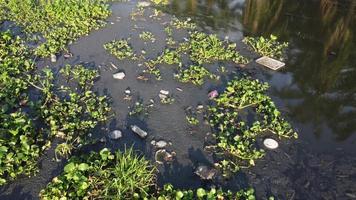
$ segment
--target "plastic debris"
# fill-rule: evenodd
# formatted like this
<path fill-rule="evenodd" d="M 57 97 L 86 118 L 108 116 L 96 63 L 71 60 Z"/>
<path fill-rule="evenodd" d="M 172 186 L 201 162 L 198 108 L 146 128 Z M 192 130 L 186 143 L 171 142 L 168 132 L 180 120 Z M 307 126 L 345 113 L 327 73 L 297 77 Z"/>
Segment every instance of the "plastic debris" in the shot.
<path fill-rule="evenodd" d="M 286 65 L 282 62 L 266 56 L 264 56 L 256 60 L 256 63 L 260 64 L 268 68 L 273 70 L 277 70 Z"/>

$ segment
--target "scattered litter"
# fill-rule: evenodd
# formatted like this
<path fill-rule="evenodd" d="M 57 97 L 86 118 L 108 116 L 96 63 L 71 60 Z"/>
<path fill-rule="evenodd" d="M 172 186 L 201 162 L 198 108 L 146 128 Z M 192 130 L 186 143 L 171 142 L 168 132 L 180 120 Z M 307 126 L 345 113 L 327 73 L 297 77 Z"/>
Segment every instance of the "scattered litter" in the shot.
<path fill-rule="evenodd" d="M 279 146 L 277 141 L 273 139 L 269 138 L 266 138 L 263 142 L 264 146 L 269 149 L 275 149 L 279 147 L 277 146 Z"/>
<path fill-rule="evenodd" d="M 151 5 L 150 2 L 142 1 L 140 2 L 138 2 L 137 6 L 140 7 L 147 7 Z"/>
<path fill-rule="evenodd" d="M 149 79 L 143 75 L 139 75 L 138 77 L 137 75 L 137 80 L 141 80 L 146 81 Z"/>
<path fill-rule="evenodd" d="M 177 87 L 176 90 L 182 92 L 183 90 L 181 88 Z"/>
<path fill-rule="evenodd" d="M 155 146 L 158 148 L 164 148 L 169 144 L 165 141 L 163 140 L 159 140 L 161 141 L 156 142 Z"/>
<path fill-rule="evenodd" d="M 159 164 L 163 164 L 165 162 L 172 162 L 176 154 L 175 152 L 170 153 L 165 150 L 166 149 L 160 149 L 162 150 L 158 150 L 155 154 L 155 161 Z"/>
<path fill-rule="evenodd" d="M 282 67 L 285 66 L 285 63 L 282 62 L 272 58 L 265 56 L 262 57 L 256 60 L 256 63 L 260 64 L 264 66 L 273 70 L 277 70 Z"/>
<path fill-rule="evenodd" d="M 142 138 L 145 138 L 148 134 L 148 133 L 140 128 L 136 125 L 131 125 L 131 130 Z"/>
<path fill-rule="evenodd" d="M 113 73 L 113 78 L 116 79 L 120 80 L 124 79 L 126 75 L 125 74 L 124 72 L 119 72 L 114 74 Z"/>
<path fill-rule="evenodd" d="M 205 107 L 201 104 L 198 104 L 196 109 L 197 109 L 198 112 L 202 111 L 204 108 Z"/>
<path fill-rule="evenodd" d="M 214 90 L 208 93 L 208 95 L 209 99 L 213 99 L 216 98 L 219 94 L 217 90 Z"/>
<path fill-rule="evenodd" d="M 154 146 L 156 145 L 156 141 L 154 140 L 153 140 L 149 143 Z"/>
<path fill-rule="evenodd" d="M 169 96 L 169 91 L 163 90 L 161 90 L 158 96 L 159 96 L 161 103 L 166 104 L 170 104 L 174 102 L 174 98 L 170 95 Z"/>
<path fill-rule="evenodd" d="M 102 143 L 106 143 L 107 139 L 106 141 L 106 137 L 103 137 L 98 140 Z"/>
<path fill-rule="evenodd" d="M 55 54 L 51 54 L 51 62 L 55 63 L 56 61 L 57 63 L 57 58 Z"/>
<path fill-rule="evenodd" d="M 208 167 L 203 165 L 200 165 L 195 171 L 194 173 L 199 176 L 202 180 L 210 180 L 214 178 L 217 172 L 217 170 L 213 168 Z"/>
<path fill-rule="evenodd" d="M 73 57 L 73 54 L 71 53 L 67 53 L 63 55 L 65 59 L 69 59 L 69 58 Z"/>
<path fill-rule="evenodd" d="M 160 90 L 160 94 L 167 95 L 169 95 L 169 91 L 165 90 Z"/>
<path fill-rule="evenodd" d="M 111 66 L 116 69 L 118 69 L 117 66 L 116 66 L 111 62 L 110 61 Z"/>
<path fill-rule="evenodd" d="M 111 132 L 110 132 L 108 136 L 109 136 L 110 139 L 116 140 L 122 137 L 122 132 L 119 130 L 115 130 Z"/>
<path fill-rule="evenodd" d="M 127 95 L 131 95 L 131 91 L 130 88 L 126 88 L 124 92 L 126 96 Z"/>

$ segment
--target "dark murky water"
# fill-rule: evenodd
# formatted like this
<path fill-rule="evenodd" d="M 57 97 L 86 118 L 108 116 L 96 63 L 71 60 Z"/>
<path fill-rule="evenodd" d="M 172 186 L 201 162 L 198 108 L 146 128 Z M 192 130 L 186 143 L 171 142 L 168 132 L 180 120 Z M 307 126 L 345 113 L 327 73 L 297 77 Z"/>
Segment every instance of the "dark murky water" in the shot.
<path fill-rule="evenodd" d="M 323 0 L 319 1 L 273 0 L 218 0 L 176 0 L 170 5 L 162 9 L 168 15 L 159 21 L 147 17 L 133 21 L 129 16 L 137 2 L 114 3 L 112 7 L 113 15 L 109 18 L 110 22 L 106 27 L 87 36 L 70 46 L 70 51 L 76 56 L 68 60 L 60 58 L 54 67 L 67 63 L 74 64 L 85 62 L 100 67 L 101 77 L 97 86 L 99 90 L 103 90 L 112 97 L 114 110 L 118 117 L 107 126 L 111 130 L 118 128 L 124 130 L 124 139 L 118 142 L 109 141 L 106 146 L 113 148 L 122 148 L 125 144 L 129 146 L 133 144 L 144 152 L 148 158 L 153 159 L 151 139 L 163 139 L 173 142 L 169 149 L 177 152 L 177 158 L 173 165 L 160 166 L 159 183 L 171 182 L 176 186 L 182 188 L 216 185 L 234 190 L 249 185 L 255 187 L 258 198 L 263 199 L 272 194 L 279 199 L 356 199 L 356 64 L 353 59 L 356 58 L 356 1 L 339 1 Z M 203 31 L 217 34 L 222 37 L 228 36 L 231 40 L 241 44 L 240 40 L 246 35 L 264 35 L 275 34 L 281 39 L 290 43 L 286 68 L 276 72 L 272 72 L 252 63 L 242 70 L 236 71 L 236 67 L 227 65 L 227 70 L 238 72 L 242 71 L 271 84 L 270 94 L 284 114 L 299 133 L 300 138 L 296 141 L 283 141 L 277 151 L 271 151 L 252 168 L 240 173 L 230 181 L 219 180 L 213 183 L 200 181 L 192 172 L 198 164 L 208 164 L 212 162 L 210 155 L 203 151 L 206 134 L 210 130 L 202 124 L 196 129 L 191 128 L 186 124 L 184 108 L 188 106 L 195 106 L 199 103 L 207 104 L 207 90 L 221 87 L 232 76 L 224 76 L 220 82 L 210 82 L 201 87 L 179 83 L 173 79 L 174 68 L 167 66 L 161 66 L 164 80 L 159 82 L 153 80 L 146 82 L 138 82 L 135 77 L 143 68 L 136 65 L 140 62 L 118 61 L 103 49 L 103 44 L 117 38 L 131 38 L 130 42 L 138 52 L 144 48 L 148 53 L 148 57 L 156 56 L 165 46 L 165 37 L 162 24 L 169 19 L 171 15 L 191 17 Z M 0 199 L 37 199 L 38 192 L 54 176 L 58 174 L 62 164 L 51 161 L 51 151 L 44 157 L 39 175 L 30 179 L 24 178 L 2 189 Z M 127 117 L 128 108 L 133 102 L 123 101 L 124 91 L 128 86 L 134 93 L 134 99 L 141 99 L 146 103 L 152 98 L 158 103 L 158 93 L 162 89 L 170 90 L 177 101 L 171 105 L 157 105 L 147 118 L 139 119 Z M 143 141 L 125 128 L 132 124 L 137 124 L 149 131 L 149 138 Z M 156 34 L 156 42 L 147 44 L 138 39 L 138 34 L 146 29 Z M 110 69 L 110 61 L 126 72 L 126 80 L 118 81 L 111 79 L 115 70 Z M 256 59 L 242 44 L 238 48 L 243 54 Z M 183 30 L 174 35 L 176 39 L 182 39 L 186 34 Z M 47 60 L 39 62 L 40 67 L 50 64 Z M 183 92 L 176 91 L 176 87 L 181 87 Z"/>

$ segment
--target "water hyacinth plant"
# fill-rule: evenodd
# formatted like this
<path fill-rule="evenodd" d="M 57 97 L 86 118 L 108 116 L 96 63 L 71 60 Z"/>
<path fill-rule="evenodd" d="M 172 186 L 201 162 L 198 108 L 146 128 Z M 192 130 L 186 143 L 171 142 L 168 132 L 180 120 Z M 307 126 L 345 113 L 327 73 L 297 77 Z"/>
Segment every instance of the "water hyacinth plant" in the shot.
<path fill-rule="evenodd" d="M 277 37 L 273 35 L 270 35 L 270 38 L 266 38 L 262 36 L 258 37 L 245 37 L 243 40 L 244 43 L 248 45 L 250 49 L 254 51 L 263 56 L 268 56 L 277 59 L 283 60 L 283 54 L 284 50 L 288 47 L 288 43 L 286 42 L 281 43 L 279 42 Z"/>
<path fill-rule="evenodd" d="M 215 105 L 209 108 L 210 116 L 210 123 L 214 130 L 217 140 L 216 153 L 222 155 L 220 160 L 216 165 L 223 170 L 224 175 L 228 176 L 231 172 L 235 172 L 243 168 L 253 166 L 256 160 L 260 158 L 264 155 L 264 151 L 256 146 L 256 140 L 260 135 L 270 133 L 274 134 L 280 138 L 297 138 L 297 134 L 288 122 L 284 120 L 272 100 L 265 93 L 268 88 L 267 83 L 261 83 L 257 80 L 252 80 L 248 78 L 236 79 L 229 82 L 224 92 L 218 98 L 214 99 Z M 255 116 L 255 121 L 251 123 L 244 119 L 242 113 L 248 109 L 253 112 Z"/>
<path fill-rule="evenodd" d="M 236 43 L 229 43 L 221 40 L 215 35 L 211 35 L 200 32 L 193 32 L 190 36 L 188 42 L 181 45 L 182 51 L 187 52 L 188 50 L 191 60 L 200 64 L 205 63 L 211 63 L 217 61 L 232 61 L 238 64 L 247 64 L 249 60 L 240 55 L 236 49 Z"/>
<path fill-rule="evenodd" d="M 180 70 L 178 74 L 176 74 L 176 78 L 181 82 L 186 83 L 190 82 L 194 84 L 195 85 L 203 85 L 204 83 L 204 79 L 207 77 L 211 79 L 218 79 L 220 78 L 216 75 L 210 72 L 205 68 L 201 66 L 197 66 L 191 65 L 186 69 Z"/>
<path fill-rule="evenodd" d="M 179 199 L 186 200 L 198 199 L 201 200 L 216 200 L 225 199 L 248 200 L 253 200 L 257 199 L 255 198 L 254 189 L 251 188 L 243 190 L 237 191 L 239 192 L 224 191 L 221 189 L 217 189 L 213 188 L 209 190 L 206 190 L 202 188 L 199 188 L 195 190 L 190 189 L 188 190 L 182 190 L 176 189 L 170 184 L 165 184 L 163 190 L 159 192 L 158 193 L 157 197 L 152 197 L 149 199 L 160 200 L 172 199 L 181 200 Z"/>
<path fill-rule="evenodd" d="M 0 32 L 0 110 L 0 185 L 5 185 L 8 181 L 16 179 L 20 175 L 25 175 L 29 176 L 33 174 L 37 171 L 37 162 L 41 154 L 48 146 L 44 132 L 37 129 L 35 125 L 34 120 L 25 110 L 31 106 L 28 95 L 28 91 L 31 87 L 27 80 L 31 80 L 34 67 L 33 63 L 30 58 L 30 52 L 19 37 L 13 37 L 10 32 Z"/>
<path fill-rule="evenodd" d="M 38 47 L 36 47 L 35 52 L 38 56 L 45 57 L 66 49 L 66 46 L 80 37 L 88 34 L 92 30 L 102 27 L 105 23 L 105 19 L 109 16 L 110 12 L 107 2 L 109 0 L 92 0 L 88 1 L 66 0 L 53 0 L 49 1 L 39 0 L 0 0 L 0 13 L 2 13 L 2 20 L 12 21 L 23 28 L 23 29 L 28 35 L 28 37 L 38 42 Z"/>
<path fill-rule="evenodd" d="M 127 40 L 114 40 L 104 45 L 104 47 L 110 54 L 114 55 L 117 59 L 122 60 L 126 58 L 132 58 L 134 55 L 132 47 L 129 45 Z"/>
<path fill-rule="evenodd" d="M 98 77 L 98 72 L 93 70 L 87 69 L 81 65 L 77 65 L 73 67 L 67 65 L 60 71 L 64 79 L 76 85 L 75 89 L 62 85 L 57 88 L 54 84 L 54 74 L 48 69 L 44 69 L 43 74 L 35 77 L 36 82 L 42 93 L 42 102 L 38 112 L 47 124 L 50 130 L 50 136 L 57 137 L 63 139 L 63 143 L 57 146 L 56 151 L 59 155 L 67 157 L 71 150 L 79 146 L 87 143 L 87 134 L 89 130 L 93 128 L 99 123 L 107 120 L 110 108 L 107 102 L 108 100 L 106 96 L 98 96 L 92 89 L 94 83 L 94 79 Z"/>
<path fill-rule="evenodd" d="M 149 41 L 153 43 L 154 41 L 155 43 L 155 38 L 154 34 L 148 31 L 145 31 L 139 34 L 139 38 L 146 42 Z"/>

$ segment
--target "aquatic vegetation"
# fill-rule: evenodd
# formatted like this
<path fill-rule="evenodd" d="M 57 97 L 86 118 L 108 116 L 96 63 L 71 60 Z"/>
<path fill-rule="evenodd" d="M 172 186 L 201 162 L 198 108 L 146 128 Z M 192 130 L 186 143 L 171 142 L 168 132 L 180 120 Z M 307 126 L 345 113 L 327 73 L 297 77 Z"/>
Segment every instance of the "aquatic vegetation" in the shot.
<path fill-rule="evenodd" d="M 150 1 L 157 5 L 165 5 L 169 4 L 169 0 L 152 0 Z"/>
<path fill-rule="evenodd" d="M 256 138 L 263 134 L 273 133 L 280 138 L 297 138 L 297 133 L 293 131 L 292 127 L 288 122 L 284 120 L 270 97 L 268 97 L 265 93 L 269 86 L 265 83 L 261 83 L 257 80 L 252 80 L 248 78 L 243 78 L 230 81 L 227 86 L 224 93 L 214 99 L 215 105 L 209 108 L 210 123 L 214 130 L 217 139 L 216 154 L 221 156 L 221 160 L 215 165 L 223 170 L 225 176 L 228 176 L 231 172 L 235 172 L 245 167 L 249 167 L 254 165 L 255 161 L 264 155 L 264 151 L 256 146 Z M 255 121 L 251 123 L 244 119 L 243 113 L 248 111 L 253 112 L 255 116 Z"/>
<path fill-rule="evenodd" d="M 74 199 L 130 199 L 139 194 L 147 197 L 150 187 L 154 185 L 155 175 L 155 170 L 144 157 L 135 155 L 132 149 L 128 149 L 124 152 L 117 151 L 112 153 L 106 148 L 97 153 L 98 152 L 92 152 L 88 155 L 84 155 L 79 157 L 72 157 L 65 166 L 63 172 L 58 176 L 53 178 L 52 182 L 48 184 L 46 188 L 42 189 L 40 193 L 40 199 L 45 200 Z"/>
<path fill-rule="evenodd" d="M 176 74 L 176 78 L 181 82 L 186 83 L 190 82 L 194 84 L 195 85 L 203 85 L 204 83 L 204 79 L 207 77 L 211 79 L 218 79 L 220 78 L 216 75 L 210 72 L 205 68 L 201 66 L 190 65 L 187 69 L 180 70 L 178 74 Z"/>
<path fill-rule="evenodd" d="M 249 189 L 241 190 L 235 193 L 228 191 L 225 192 L 221 189 L 217 189 L 213 188 L 209 190 L 206 190 L 202 188 L 200 188 L 193 190 L 192 189 L 186 190 L 182 190 L 176 189 L 170 184 L 165 184 L 163 190 L 159 192 L 158 193 L 156 198 L 149 198 L 152 199 L 159 199 L 157 200 L 166 199 L 180 199 L 189 200 L 194 199 L 211 200 L 226 199 L 247 200 L 255 200 L 255 194 L 254 189 L 250 188 Z"/>
<path fill-rule="evenodd" d="M 186 116 L 186 119 L 189 124 L 194 125 L 198 125 L 199 124 L 199 120 L 194 116 L 192 115 L 190 116 Z"/>
<path fill-rule="evenodd" d="M 179 29 L 194 30 L 198 27 L 197 26 L 194 22 L 191 22 L 191 18 L 187 18 L 186 20 L 181 20 L 177 18 L 173 18 L 173 19 L 170 24 L 173 27 L 177 29 Z"/>
<path fill-rule="evenodd" d="M 281 43 L 279 42 L 277 37 L 273 35 L 270 35 L 270 38 L 266 38 L 262 36 L 258 37 L 244 37 L 243 42 L 249 46 L 251 50 L 252 50 L 263 56 L 267 56 L 278 59 L 282 60 L 283 58 L 283 51 L 288 47 L 288 43 L 286 42 Z"/>
<path fill-rule="evenodd" d="M 132 47 L 129 45 L 127 40 L 114 40 L 104 45 L 104 48 L 110 53 L 116 57 L 117 59 L 122 60 L 126 58 L 132 58 L 134 55 Z"/>
<path fill-rule="evenodd" d="M 143 32 L 139 34 L 139 38 L 145 41 L 151 41 L 152 43 L 156 41 L 154 40 L 156 40 L 154 35 L 153 34 L 153 33 L 146 31 Z"/>
<path fill-rule="evenodd" d="M 238 64 L 247 64 L 249 60 L 240 55 L 236 49 L 236 43 L 228 43 L 221 40 L 215 35 L 206 34 L 201 32 L 193 32 L 190 36 L 187 43 L 181 45 L 180 47 L 182 52 L 188 52 L 189 55 L 192 61 L 196 62 L 200 64 L 205 63 L 209 63 L 217 61 L 232 61 Z"/>
<path fill-rule="evenodd" d="M 29 38 L 37 38 L 39 45 L 35 50 L 36 55 L 43 57 L 58 53 L 59 51 L 66 50 L 66 46 L 80 37 L 88 34 L 92 30 L 102 27 L 105 23 L 105 19 L 109 16 L 110 12 L 107 0 L 94 0 L 88 1 L 66 0 L 36 1 L 38 0 L 9 0 L 7 1 L 2 1 L 1 4 L 0 13 L 6 13 L 2 16 L 2 20 L 12 21 L 23 28 L 23 30 L 27 33 Z"/>
<path fill-rule="evenodd" d="M 174 103 L 175 99 L 171 96 L 168 96 L 164 98 L 160 98 L 160 102 L 163 104 L 170 104 Z"/>
<path fill-rule="evenodd" d="M 145 105 L 142 101 L 138 101 L 134 103 L 134 104 L 130 109 L 129 114 L 130 116 L 134 116 L 135 114 L 135 116 L 142 115 L 147 116 L 149 114 L 150 108 L 152 108 L 154 105 L 152 101 L 150 102 L 152 103 Z"/>
<path fill-rule="evenodd" d="M 166 42 L 168 46 L 172 46 L 176 44 L 176 42 L 173 38 L 173 31 L 171 27 L 169 26 L 168 26 L 164 28 L 164 32 L 165 32 L 167 36 L 166 38 Z"/>
<path fill-rule="evenodd" d="M 42 92 L 42 101 L 39 110 L 40 116 L 47 124 L 50 130 L 50 136 L 58 137 L 65 141 L 56 147 L 56 152 L 63 156 L 67 157 L 71 150 L 87 143 L 87 134 L 89 130 L 93 128 L 99 123 L 107 120 L 110 108 L 107 102 L 108 100 L 106 96 L 100 96 L 92 91 L 94 78 L 98 77 L 98 72 L 93 70 L 86 69 L 81 65 L 77 65 L 73 67 L 67 65 L 60 71 L 65 81 L 66 80 L 73 84 L 77 83 L 77 87 L 75 89 L 63 85 L 56 87 L 54 84 L 54 77 L 53 72 L 48 69 L 44 69 L 42 74 L 36 75 L 35 80 L 36 87 Z"/>
<path fill-rule="evenodd" d="M 44 132 L 36 128 L 33 117 L 24 111 L 33 105 L 29 102 L 28 91 L 30 87 L 28 80 L 32 78 L 31 74 L 34 69 L 34 65 L 30 58 L 30 52 L 19 37 L 13 37 L 10 32 L 0 32 L 0 95 L 0 185 L 4 185 L 9 181 L 16 179 L 20 175 L 24 175 L 29 176 L 33 174 L 37 171 L 37 161 L 41 154 L 48 146 Z"/>
<path fill-rule="evenodd" d="M 132 12 L 130 14 L 132 20 L 136 21 L 139 18 L 137 17 L 142 17 L 144 15 L 145 11 L 145 7 L 144 5 L 139 3 L 138 5 L 137 3 L 136 9 Z"/>
<path fill-rule="evenodd" d="M 156 58 L 145 62 L 146 69 L 144 72 L 148 73 L 155 74 L 157 79 L 161 79 L 160 69 L 156 66 L 163 63 L 171 65 L 176 64 L 180 67 L 182 67 L 182 58 L 183 54 L 187 54 L 192 61 L 200 65 L 204 63 L 211 63 L 221 61 L 226 61 L 224 62 L 232 61 L 237 64 L 244 64 L 248 63 L 248 59 L 242 56 L 237 52 L 235 43 L 231 43 L 225 42 L 221 40 L 215 35 L 211 35 L 200 32 L 193 32 L 187 40 L 187 41 L 179 43 L 176 48 L 168 48 L 163 51 L 161 55 Z M 188 83 L 188 79 L 194 80 L 194 84 L 200 85 L 202 80 L 202 76 L 210 76 L 210 78 L 218 78 L 215 76 L 209 72 L 209 73 L 203 68 L 196 66 L 192 66 L 191 68 L 184 72 L 183 76 L 179 76 L 180 80 L 187 81 Z M 167 28 L 165 30 L 170 36 L 171 32 L 171 29 Z M 197 76 L 189 72 L 198 72 Z"/>
<path fill-rule="evenodd" d="M 2 61 L 0 64 L 0 85 L 2 89 L 0 93 L 1 108 L 0 113 L 0 185 L 4 184 L 9 180 L 14 180 L 19 174 L 30 175 L 36 172 L 37 168 L 37 161 L 43 151 L 49 147 L 54 136 L 62 138 L 66 141 L 56 147 L 56 152 L 63 154 L 70 154 L 71 150 L 84 143 L 85 131 L 95 127 L 96 124 L 106 120 L 109 109 L 105 96 L 98 96 L 91 90 L 94 83 L 94 79 L 98 77 L 98 72 L 86 69 L 82 66 L 76 66 L 72 68 L 69 66 L 64 67 L 61 71 L 65 80 L 78 89 L 71 89 L 65 86 L 54 86 L 54 74 L 48 68 L 44 69 L 43 75 L 34 74 L 35 69 L 34 64 L 30 59 L 30 53 L 19 37 L 13 38 L 9 32 L 1 32 L 0 39 L 0 58 Z M 36 102 L 29 99 L 30 91 L 36 92 L 37 97 Z M 43 124 L 48 126 L 37 127 L 37 124 Z"/>

